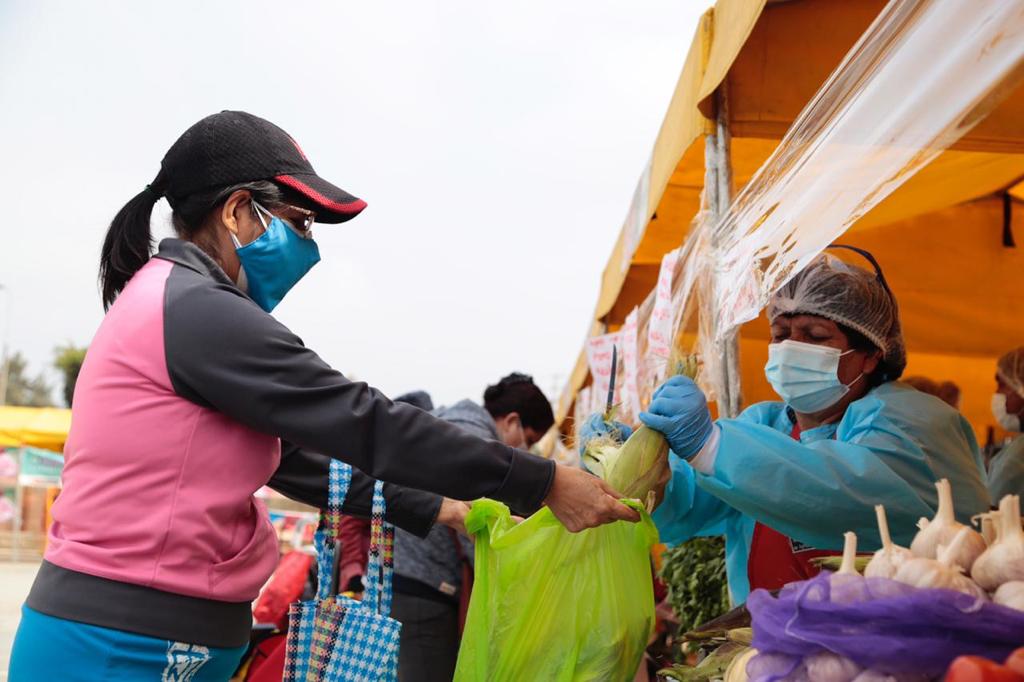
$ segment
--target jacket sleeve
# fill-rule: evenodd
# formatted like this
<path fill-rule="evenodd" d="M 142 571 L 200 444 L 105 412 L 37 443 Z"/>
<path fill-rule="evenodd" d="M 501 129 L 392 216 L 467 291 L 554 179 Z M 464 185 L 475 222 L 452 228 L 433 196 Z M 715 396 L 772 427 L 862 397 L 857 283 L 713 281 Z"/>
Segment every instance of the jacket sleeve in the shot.
<path fill-rule="evenodd" d="M 670 452 L 671 477 L 662 501 L 652 515 L 662 542 L 674 546 L 698 536 L 712 536 L 725 534 L 728 520 L 739 512 L 714 495 L 696 485 L 696 473 L 689 463 Z"/>
<path fill-rule="evenodd" d="M 1019 436 L 995 455 L 990 464 L 990 468 L 987 474 L 987 483 L 992 505 L 997 505 L 1006 494 L 1024 494 L 1024 436 Z"/>
<path fill-rule="evenodd" d="M 175 391 L 186 399 L 215 409 L 250 428 L 277 436 L 303 449 L 346 461 L 374 478 L 463 500 L 491 497 L 520 510 L 535 511 L 547 496 L 554 474 L 554 463 L 496 442 L 479 439 L 412 406 L 395 403 L 365 383 L 349 381 L 303 345 L 300 339 L 230 285 L 192 276 L 183 268 L 175 268 L 170 274 L 165 295 L 164 336 L 167 367 Z"/>
<path fill-rule="evenodd" d="M 278 469 L 268 483 L 269 487 L 294 500 L 322 509 L 326 508 L 331 457 L 308 451 L 286 442 L 282 442 L 282 459 Z M 425 537 L 434 523 L 440 510 L 442 498 L 434 494 L 385 483 L 384 492 L 386 503 L 386 520 L 403 529 L 420 537 Z M 374 480 L 358 469 L 353 469 L 351 483 L 342 508 L 343 513 L 364 518 L 370 518 Z"/>
<path fill-rule="evenodd" d="M 821 549 L 841 549 L 843 531 L 854 530 L 864 551 L 877 549 L 880 544 L 874 510 L 875 504 L 884 503 L 895 542 L 908 545 L 915 532 L 918 518 L 932 516 L 937 503 L 934 480 L 949 477 L 958 500 L 957 514 L 962 520 L 985 508 L 985 490 L 980 491 L 969 443 L 945 414 L 923 414 L 920 405 L 915 410 L 919 424 L 892 418 L 894 407 L 870 396 L 852 404 L 833 438 L 816 430 L 803 433 L 801 442 L 767 425 L 744 419 L 719 419 L 720 441 L 712 472 L 697 472 L 697 485 L 742 512 L 792 538 Z"/>

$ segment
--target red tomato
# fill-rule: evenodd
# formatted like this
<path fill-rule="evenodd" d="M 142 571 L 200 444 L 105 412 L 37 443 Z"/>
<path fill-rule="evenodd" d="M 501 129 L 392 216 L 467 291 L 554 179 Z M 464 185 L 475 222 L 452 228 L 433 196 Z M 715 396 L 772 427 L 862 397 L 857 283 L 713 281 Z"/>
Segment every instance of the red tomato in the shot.
<path fill-rule="evenodd" d="M 975 656 L 961 656 L 954 660 L 947 672 L 944 682 L 1024 682 L 1024 676 L 1017 673 L 1012 670 L 987 659 Z"/>
<path fill-rule="evenodd" d="M 1005 661 L 1005 666 L 1020 675 L 1024 676 L 1024 647 L 1015 650 Z"/>

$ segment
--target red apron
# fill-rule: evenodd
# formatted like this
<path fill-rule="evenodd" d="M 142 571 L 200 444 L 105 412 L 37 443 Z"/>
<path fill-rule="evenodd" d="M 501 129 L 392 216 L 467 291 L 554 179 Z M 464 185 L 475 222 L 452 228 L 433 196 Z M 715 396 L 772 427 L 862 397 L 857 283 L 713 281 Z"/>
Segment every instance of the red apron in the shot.
<path fill-rule="evenodd" d="M 842 552 L 816 549 L 802 544 L 757 521 L 753 533 L 748 560 L 748 578 L 751 590 L 760 589 L 776 590 L 790 582 L 808 579 L 818 574 L 820 569 L 810 561 L 816 557 L 841 556 Z M 799 425 L 795 424 L 790 436 L 799 441 L 801 431 Z"/>

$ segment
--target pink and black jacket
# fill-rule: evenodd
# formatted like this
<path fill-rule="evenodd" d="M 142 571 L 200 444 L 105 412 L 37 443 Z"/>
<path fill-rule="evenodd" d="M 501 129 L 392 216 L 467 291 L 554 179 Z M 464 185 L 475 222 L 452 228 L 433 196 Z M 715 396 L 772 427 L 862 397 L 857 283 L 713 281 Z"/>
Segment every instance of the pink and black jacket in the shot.
<path fill-rule="evenodd" d="M 421 490 L 460 499 L 493 497 L 527 513 L 539 507 L 549 491 L 555 465 L 497 442 L 479 439 L 410 405 L 394 403 L 364 383 L 348 381 L 303 345 L 300 339 L 246 297 L 206 254 L 188 242 L 168 238 L 160 244 L 159 252 L 133 277 L 108 312 L 91 345 L 75 390 L 71 431 L 65 449 L 64 487 L 55 505 L 45 561 L 27 602 L 29 607 L 52 616 L 174 640 L 219 647 L 245 645 L 251 625 L 250 605 L 279 559 L 276 538 L 263 505 L 252 494 L 267 484 L 291 497 L 319 506 L 326 505 L 328 457 L 338 458 L 358 467 L 344 512 L 368 516 L 373 477 L 393 482 L 386 487 L 389 521 L 419 535 L 426 535 L 436 518 L 441 498 Z"/>

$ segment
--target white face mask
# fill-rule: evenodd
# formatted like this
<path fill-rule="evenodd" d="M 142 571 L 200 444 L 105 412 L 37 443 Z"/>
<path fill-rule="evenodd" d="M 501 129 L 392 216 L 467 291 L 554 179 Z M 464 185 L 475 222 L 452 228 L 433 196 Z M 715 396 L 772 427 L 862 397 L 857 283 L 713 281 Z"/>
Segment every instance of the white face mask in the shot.
<path fill-rule="evenodd" d="M 993 415 L 1001 427 L 1006 430 L 1012 432 L 1021 432 L 1021 420 L 1019 415 L 1009 414 L 1007 410 L 1007 396 L 1002 393 L 995 393 L 992 398 L 991 405 Z"/>
<path fill-rule="evenodd" d="M 766 377 L 778 395 L 795 411 L 805 414 L 814 414 L 835 405 L 849 392 L 851 386 L 863 377 L 863 372 L 849 384 L 843 384 L 838 377 L 838 368 L 841 357 L 854 351 L 852 349 L 844 353 L 832 347 L 787 340 L 782 342 L 769 345 L 768 361 L 765 367 Z"/>

